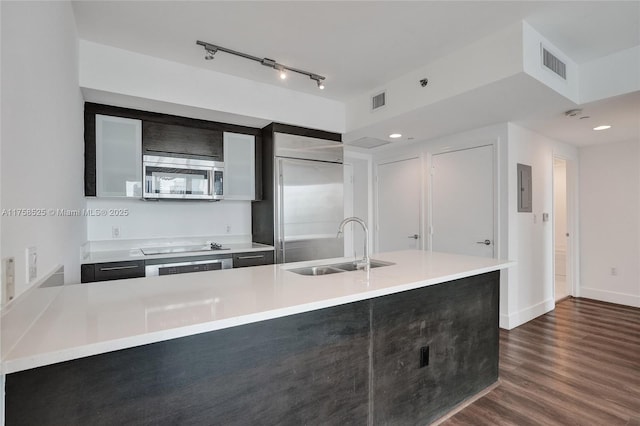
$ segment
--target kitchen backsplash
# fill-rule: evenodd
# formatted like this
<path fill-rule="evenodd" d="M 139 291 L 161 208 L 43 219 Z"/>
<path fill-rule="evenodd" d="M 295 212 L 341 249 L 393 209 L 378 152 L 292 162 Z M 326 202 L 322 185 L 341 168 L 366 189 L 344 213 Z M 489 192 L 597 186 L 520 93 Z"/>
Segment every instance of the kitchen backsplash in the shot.
<path fill-rule="evenodd" d="M 194 237 L 206 235 L 251 235 L 251 206 L 249 201 L 191 202 L 175 201 L 143 201 L 136 199 L 131 200 L 118 198 L 108 199 L 99 199 L 87 198 L 87 240 L 92 241 L 123 239 L 141 239 L 175 237 Z"/>

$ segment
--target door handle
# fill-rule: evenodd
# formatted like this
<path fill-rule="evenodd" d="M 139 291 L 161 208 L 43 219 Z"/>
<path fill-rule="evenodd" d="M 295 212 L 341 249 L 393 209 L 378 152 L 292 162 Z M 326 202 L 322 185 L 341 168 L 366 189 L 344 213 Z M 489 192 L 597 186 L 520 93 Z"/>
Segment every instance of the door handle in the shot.
<path fill-rule="evenodd" d="M 105 267 L 103 267 L 99 268 L 101 272 L 106 272 L 111 271 L 122 270 L 138 268 L 140 266 L 138 265 L 129 265 L 127 266 Z"/>
<path fill-rule="evenodd" d="M 490 245 L 491 245 L 491 240 L 487 239 L 483 241 L 480 241 L 476 242 L 477 244 Z"/>
<path fill-rule="evenodd" d="M 419 240 L 419 235 L 417 234 L 413 234 L 415 235 L 408 236 L 408 238 L 417 240 L 418 238 Z"/>

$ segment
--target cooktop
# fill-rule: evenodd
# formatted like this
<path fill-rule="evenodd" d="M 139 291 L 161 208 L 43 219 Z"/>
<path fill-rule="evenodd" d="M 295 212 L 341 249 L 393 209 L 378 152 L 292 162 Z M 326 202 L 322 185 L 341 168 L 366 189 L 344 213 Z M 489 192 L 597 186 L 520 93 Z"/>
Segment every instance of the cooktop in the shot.
<path fill-rule="evenodd" d="M 219 244 L 215 243 L 208 244 L 179 246 L 146 247 L 140 249 L 144 255 L 171 254 L 178 253 L 207 251 L 228 250 L 228 247 L 223 247 Z"/>

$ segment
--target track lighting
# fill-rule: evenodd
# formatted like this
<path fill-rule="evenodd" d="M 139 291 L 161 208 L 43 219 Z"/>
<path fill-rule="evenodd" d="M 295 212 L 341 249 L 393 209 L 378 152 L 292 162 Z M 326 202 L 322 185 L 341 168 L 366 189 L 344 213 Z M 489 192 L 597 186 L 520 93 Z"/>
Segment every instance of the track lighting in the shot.
<path fill-rule="evenodd" d="M 213 49 L 205 48 L 205 60 L 213 60 L 214 58 L 214 56 L 217 51 L 217 49 Z"/>
<path fill-rule="evenodd" d="M 287 77 L 286 69 L 282 66 L 278 65 L 277 64 L 276 69 L 280 72 L 279 77 L 280 75 L 280 79 L 285 80 Z"/>
<path fill-rule="evenodd" d="M 312 80 L 316 81 L 317 85 L 320 90 L 324 90 L 325 86 L 324 85 L 324 79 L 326 78 L 315 74 L 310 74 L 309 76 Z"/>
<path fill-rule="evenodd" d="M 289 71 L 308 76 L 317 83 L 318 88 L 321 90 L 325 89 L 324 83 L 325 77 L 317 74 L 280 64 L 275 61 L 275 60 L 267 58 L 261 58 L 241 52 L 208 43 L 201 41 L 197 41 L 196 44 L 202 46 L 205 50 L 205 60 L 213 60 L 216 52 L 220 51 L 238 56 L 258 62 L 265 66 L 272 68 L 278 71 L 281 80 L 287 79 L 287 71 Z"/>

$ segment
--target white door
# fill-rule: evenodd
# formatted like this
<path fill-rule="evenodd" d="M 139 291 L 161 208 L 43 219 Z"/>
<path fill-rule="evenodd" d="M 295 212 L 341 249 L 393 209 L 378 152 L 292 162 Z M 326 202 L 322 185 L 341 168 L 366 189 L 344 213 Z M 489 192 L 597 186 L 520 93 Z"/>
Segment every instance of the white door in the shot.
<path fill-rule="evenodd" d="M 353 165 L 348 163 L 344 163 L 344 190 L 344 216 L 345 218 L 354 216 L 354 186 Z M 344 241 L 344 254 L 348 257 L 352 256 L 355 257 L 354 248 L 354 234 L 353 229 L 354 223 L 352 222 L 345 226 L 343 235 Z"/>
<path fill-rule="evenodd" d="M 432 250 L 436 251 L 488 257 L 494 257 L 494 217 L 493 146 L 482 146 L 474 148 L 434 155 L 432 160 L 431 197 L 431 213 Z"/>
<path fill-rule="evenodd" d="M 378 251 L 382 252 L 387 251 L 422 248 L 420 232 L 422 174 L 421 169 L 421 163 L 419 157 L 378 165 L 377 188 L 377 221 Z"/>

